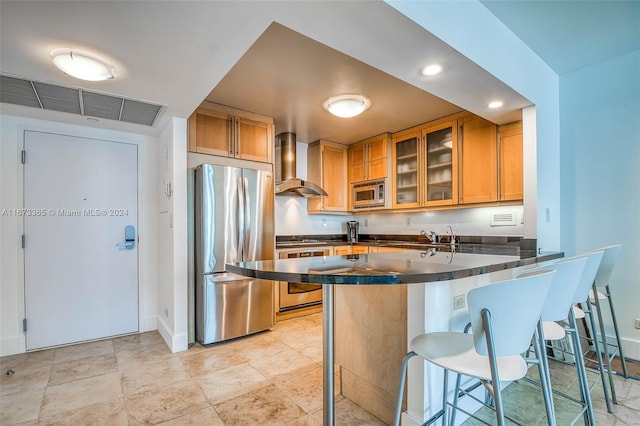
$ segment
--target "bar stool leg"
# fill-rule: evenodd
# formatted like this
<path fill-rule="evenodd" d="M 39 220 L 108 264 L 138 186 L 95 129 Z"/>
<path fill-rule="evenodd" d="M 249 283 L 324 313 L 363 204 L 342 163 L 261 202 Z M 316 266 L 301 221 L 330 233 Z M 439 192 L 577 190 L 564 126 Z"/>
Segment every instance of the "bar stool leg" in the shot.
<path fill-rule="evenodd" d="M 609 346 L 606 335 L 604 325 L 601 306 L 600 305 L 598 294 L 595 281 L 592 286 L 594 296 L 596 313 L 598 317 L 602 346 L 604 353 L 604 357 L 606 361 L 606 366 L 609 383 L 609 387 L 611 395 L 611 399 L 614 404 L 618 403 L 615 389 L 615 385 L 611 363 L 611 359 L 609 350 Z M 597 334 L 594 328 L 594 333 L 597 341 Z M 604 364 L 601 364 L 601 368 L 604 368 Z"/>
<path fill-rule="evenodd" d="M 623 353 L 623 349 L 615 311 L 613 304 L 611 292 L 608 283 L 605 287 L 606 292 L 606 296 L 608 300 L 613 323 L 615 333 L 618 347 L 618 352 L 622 366 L 623 370 L 623 374 L 624 378 L 628 378 L 628 373 L 627 369 L 626 360 Z"/>
<path fill-rule="evenodd" d="M 586 413 L 585 424 L 595 425 L 595 416 L 592 403 L 587 375 L 579 339 L 577 325 L 573 311 L 574 310 L 570 310 L 569 317 L 569 322 L 571 329 L 568 331 L 572 338 L 572 342 L 574 347 L 574 358 L 576 363 L 576 367 L 579 378 L 580 386 L 583 400 L 586 405 L 587 409 Z"/>
<path fill-rule="evenodd" d="M 416 356 L 416 352 L 410 351 L 404 358 L 402 364 L 401 378 L 399 388 L 395 414 L 394 419 L 394 426 L 400 426 L 400 420 L 402 405 L 403 396 L 406 379 L 408 364 L 409 360 L 413 357 Z"/>
<path fill-rule="evenodd" d="M 549 426 L 556 426 L 556 420 L 553 399 L 553 395 L 551 387 L 550 376 L 548 366 L 548 362 L 545 350 L 545 345 L 544 336 L 542 330 L 542 321 L 540 320 L 538 324 L 537 331 L 533 339 L 534 347 L 534 351 L 536 355 L 538 368 L 547 418 Z"/>
<path fill-rule="evenodd" d="M 600 344 L 597 337 L 596 326 L 594 315 L 589 299 L 583 304 L 585 316 L 589 316 L 589 324 L 591 328 L 593 336 L 592 337 L 594 349 L 595 350 L 599 367 L 599 372 L 601 379 L 606 406 L 609 413 L 612 413 L 611 401 L 604 371 L 604 366 L 600 349 Z M 575 351 L 582 356 L 581 346 L 577 347 L 580 352 Z"/>

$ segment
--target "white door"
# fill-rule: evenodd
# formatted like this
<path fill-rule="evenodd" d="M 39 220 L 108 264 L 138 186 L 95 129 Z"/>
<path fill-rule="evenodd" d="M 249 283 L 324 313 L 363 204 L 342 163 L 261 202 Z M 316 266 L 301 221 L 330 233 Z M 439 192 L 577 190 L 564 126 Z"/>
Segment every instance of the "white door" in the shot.
<path fill-rule="evenodd" d="M 137 176 L 137 145 L 46 133 L 25 131 L 24 198 L 26 340 L 28 350 L 77 342 L 138 331 Z M 123 245 L 127 225 L 135 230 L 135 244 Z"/>

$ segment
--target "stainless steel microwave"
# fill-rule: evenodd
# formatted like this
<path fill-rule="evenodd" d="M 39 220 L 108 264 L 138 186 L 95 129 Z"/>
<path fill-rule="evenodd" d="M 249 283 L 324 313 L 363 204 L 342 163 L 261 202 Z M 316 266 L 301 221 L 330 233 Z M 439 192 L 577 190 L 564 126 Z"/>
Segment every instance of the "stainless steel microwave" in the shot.
<path fill-rule="evenodd" d="M 352 209 L 355 210 L 360 209 L 381 208 L 385 208 L 385 198 L 386 184 L 385 180 L 376 180 L 378 181 L 373 181 L 358 183 L 352 185 Z"/>

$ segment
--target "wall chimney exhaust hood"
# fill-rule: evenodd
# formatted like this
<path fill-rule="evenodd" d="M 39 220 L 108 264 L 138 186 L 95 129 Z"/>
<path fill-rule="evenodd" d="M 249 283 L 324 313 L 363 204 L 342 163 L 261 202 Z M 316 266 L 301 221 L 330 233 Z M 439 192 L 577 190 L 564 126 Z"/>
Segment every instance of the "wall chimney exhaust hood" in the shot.
<path fill-rule="evenodd" d="M 325 196 L 329 195 L 318 185 L 311 182 L 296 178 L 296 135 L 293 133 L 281 133 L 276 136 L 277 142 L 280 146 L 281 162 L 281 181 L 276 182 L 275 193 L 277 195 L 300 196 L 304 197 Z"/>

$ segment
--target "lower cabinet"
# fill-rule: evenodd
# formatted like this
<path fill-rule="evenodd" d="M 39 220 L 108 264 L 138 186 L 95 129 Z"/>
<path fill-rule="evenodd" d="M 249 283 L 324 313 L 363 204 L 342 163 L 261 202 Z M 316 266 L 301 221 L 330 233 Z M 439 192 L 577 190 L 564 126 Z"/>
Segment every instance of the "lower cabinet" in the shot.
<path fill-rule="evenodd" d="M 397 391 L 399 386 L 401 365 L 407 350 L 407 285 L 379 285 L 374 289 L 369 286 L 335 286 L 335 361 L 340 367 L 342 394 L 388 424 L 393 423 Z"/>
<path fill-rule="evenodd" d="M 360 254 L 364 254 L 369 253 L 370 247 L 365 245 L 346 245 L 342 246 L 334 246 L 334 255 L 339 255 Z"/>

